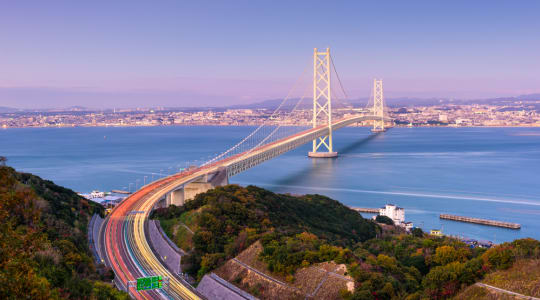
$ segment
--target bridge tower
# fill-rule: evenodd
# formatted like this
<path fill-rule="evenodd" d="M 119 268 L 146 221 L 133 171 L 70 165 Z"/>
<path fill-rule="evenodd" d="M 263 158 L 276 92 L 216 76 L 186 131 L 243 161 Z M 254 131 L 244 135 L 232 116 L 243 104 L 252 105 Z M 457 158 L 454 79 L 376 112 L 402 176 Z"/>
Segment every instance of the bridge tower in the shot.
<path fill-rule="evenodd" d="M 382 79 L 374 79 L 373 90 L 373 101 L 374 105 L 373 109 L 373 113 L 376 117 L 373 124 L 372 132 L 385 132 L 384 113 L 384 103 L 383 88 L 383 84 Z"/>
<path fill-rule="evenodd" d="M 328 48 L 323 52 L 319 52 L 317 48 L 314 48 L 313 61 L 313 117 L 312 124 L 314 128 L 322 124 L 326 123 L 328 127 L 328 135 L 313 140 L 313 145 L 312 152 L 307 153 L 309 157 L 322 158 L 336 157 L 338 153 L 333 151 L 332 134 L 332 121 L 331 98 L 331 87 L 330 83 L 331 77 L 331 72 L 330 49 Z M 321 147 L 325 148 L 327 152 L 317 152 Z"/>

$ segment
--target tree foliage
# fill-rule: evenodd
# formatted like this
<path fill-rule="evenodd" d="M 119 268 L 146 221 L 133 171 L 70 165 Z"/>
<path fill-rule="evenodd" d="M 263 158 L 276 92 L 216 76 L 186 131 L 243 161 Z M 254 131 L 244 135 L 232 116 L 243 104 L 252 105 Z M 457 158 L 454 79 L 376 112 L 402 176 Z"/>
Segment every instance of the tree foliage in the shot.
<path fill-rule="evenodd" d="M 153 217 L 165 221 L 177 218 L 186 213 L 195 213 L 196 230 L 192 238 L 194 248 L 190 256 L 182 260 L 192 265 L 188 272 L 199 277 L 245 249 L 255 241 L 264 236 L 271 237 L 278 245 L 264 242 L 265 247 L 272 245 L 278 248 L 290 238 L 313 251 L 328 249 L 321 245 L 341 247 L 350 246 L 362 241 L 375 237 L 377 228 L 374 223 L 363 218 L 355 211 L 330 198 L 318 195 L 293 196 L 273 193 L 267 190 L 253 186 L 244 187 L 230 185 L 216 188 L 201 194 L 181 207 L 172 206 L 154 211 Z M 283 268 L 279 267 L 279 272 L 289 273 L 298 266 L 298 260 L 291 260 L 291 264 Z M 314 244 L 300 240 L 304 231 L 306 235 L 315 236 L 318 241 Z M 267 263 L 275 263 L 274 259 L 267 255 Z M 315 259 L 307 261 L 318 261 Z"/>
<path fill-rule="evenodd" d="M 394 221 L 390 218 L 387 216 L 381 215 L 377 215 L 375 219 L 376 222 L 389 225 L 394 225 Z"/>
<path fill-rule="evenodd" d="M 540 242 L 532 239 L 523 239 L 495 246 L 487 250 L 479 248 L 471 249 L 465 244 L 454 239 L 446 237 L 419 237 L 412 235 L 387 236 L 381 239 L 372 239 L 357 245 L 353 252 L 360 261 L 350 264 L 350 273 L 359 284 L 355 293 L 348 298 L 355 299 L 391 299 L 392 297 L 416 299 L 426 298 L 433 299 L 444 299 L 453 297 L 459 290 L 483 278 L 488 272 L 507 268 L 517 259 L 530 258 L 540 258 Z M 389 290 L 384 288 L 387 284 L 391 284 L 393 288 L 393 296 Z"/>
<path fill-rule="evenodd" d="M 293 275 L 298 268 L 302 267 L 306 267 L 314 263 L 333 261 L 337 263 L 348 263 L 352 262 L 353 255 L 350 249 L 337 246 L 331 245 L 324 241 L 319 239 L 316 235 L 305 232 L 292 236 L 288 236 L 276 234 L 268 234 L 262 237 L 263 250 L 260 255 L 260 259 L 267 263 L 268 269 L 272 272 L 283 275 Z"/>
<path fill-rule="evenodd" d="M 335 201 L 319 195 L 294 196 L 280 195 L 252 186 L 244 187 L 229 185 L 201 194 L 183 207 L 171 207 L 156 211 L 153 216 L 166 222 L 187 215 L 194 220 L 193 251 L 186 259 L 192 264 L 191 272 L 200 277 L 246 248 L 258 239 L 264 247 L 258 258 L 267 264 L 269 270 L 293 281 L 296 269 L 320 262 L 333 261 L 347 265 L 348 273 L 355 281 L 355 289 L 353 293 L 346 291 L 339 293 L 345 299 L 445 299 L 453 297 L 458 291 L 482 279 L 486 273 L 510 267 L 518 259 L 540 259 L 540 242 L 532 239 L 523 239 L 495 246 L 490 249 L 473 248 L 453 238 L 424 235 L 421 229 L 415 230 L 410 234 L 374 235 L 380 228 L 370 221 L 363 219 L 360 215 Z"/>
<path fill-rule="evenodd" d="M 0 227 L 0 299 L 19 299 L 23 298 L 40 299 L 48 299 L 69 298 L 73 299 L 98 298 L 107 294 L 106 298 L 125 298 L 126 294 L 118 292 L 110 286 L 98 281 L 105 278 L 97 273 L 97 269 L 103 269 L 103 266 L 95 266 L 90 255 L 86 236 L 89 218 L 94 213 L 102 213 L 102 207 L 98 204 L 89 202 L 70 190 L 58 186 L 31 174 L 19 173 L 8 167 L 0 167 L 0 219 L 4 223 Z"/>

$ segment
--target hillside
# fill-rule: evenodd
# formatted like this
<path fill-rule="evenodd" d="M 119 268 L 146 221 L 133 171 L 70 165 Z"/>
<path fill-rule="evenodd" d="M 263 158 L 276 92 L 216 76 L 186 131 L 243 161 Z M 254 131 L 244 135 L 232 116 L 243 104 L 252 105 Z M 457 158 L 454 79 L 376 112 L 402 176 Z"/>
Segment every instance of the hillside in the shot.
<path fill-rule="evenodd" d="M 520 259 L 514 263 L 512 267 L 506 270 L 501 270 L 487 275 L 485 279 L 482 282 L 496 287 L 526 295 L 540 298 L 540 259 Z"/>
<path fill-rule="evenodd" d="M 128 298 L 103 281 L 111 281 L 113 274 L 102 266 L 96 266 L 91 257 L 86 236 L 88 223 L 92 214 L 104 212 L 99 204 L 88 201 L 70 190 L 56 185 L 51 182 L 30 174 L 20 173 L 9 167 L 0 167 L 0 219 L 4 224 L 0 228 L 0 299 L 19 299 L 23 298 L 40 299 L 103 299 Z"/>
<path fill-rule="evenodd" d="M 486 275 L 482 283 L 498 288 L 527 296 L 540 298 L 540 259 L 518 259 L 510 268 L 496 271 Z M 455 297 L 455 299 L 498 299 L 520 299 L 507 293 L 506 293 L 480 286 L 471 286 Z"/>
<path fill-rule="evenodd" d="M 490 249 L 473 248 L 453 238 L 429 236 L 417 228 L 410 235 L 391 225 L 376 224 L 362 218 L 359 214 L 336 201 L 320 195 L 293 196 L 276 194 L 254 186 L 242 187 L 231 185 L 211 190 L 198 196 L 183 207 L 172 206 L 155 211 L 152 217 L 159 219 L 165 231 L 174 242 L 190 254 L 182 259 L 185 270 L 200 280 L 203 275 L 212 271 L 236 286 L 262 299 L 273 299 L 278 296 L 284 299 L 308 298 L 327 299 L 449 299 L 471 285 L 484 279 L 488 282 L 503 270 L 507 270 L 523 259 L 536 260 L 540 259 L 540 242 L 532 239 L 523 239 L 495 246 Z M 505 284 L 520 284 L 522 279 L 511 277 Z"/>
<path fill-rule="evenodd" d="M 182 207 L 173 206 L 166 209 L 157 209 L 152 217 L 160 219 L 166 233 L 185 250 L 192 250 L 191 255 L 182 261 L 192 263 L 187 271 L 200 279 L 202 275 L 222 264 L 239 253 L 257 240 L 262 239 L 264 244 L 273 243 L 286 243 L 287 237 L 307 232 L 317 236 L 319 240 L 309 245 L 311 251 L 317 251 L 322 248 L 329 247 L 333 250 L 360 242 L 375 237 L 377 225 L 363 218 L 356 212 L 334 200 L 320 195 L 307 195 L 299 197 L 278 194 L 253 186 L 241 187 L 234 184 L 214 189 L 199 195 Z M 273 244 L 268 247 L 280 247 Z M 183 222 L 186 226 L 179 226 Z M 269 263 L 273 264 L 269 256 Z M 313 258 L 314 262 L 320 259 Z"/>

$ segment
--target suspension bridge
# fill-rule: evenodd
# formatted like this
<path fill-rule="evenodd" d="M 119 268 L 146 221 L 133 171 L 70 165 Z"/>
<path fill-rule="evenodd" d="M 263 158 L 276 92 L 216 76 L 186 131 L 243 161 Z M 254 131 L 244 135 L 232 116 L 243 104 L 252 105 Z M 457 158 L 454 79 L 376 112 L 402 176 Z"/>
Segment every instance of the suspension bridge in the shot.
<path fill-rule="evenodd" d="M 100 257 L 106 265 L 112 268 L 115 274 L 115 285 L 137 299 L 160 298 L 189 299 L 199 299 L 203 297 L 182 278 L 167 268 L 161 257 L 154 252 L 148 241 L 148 216 L 155 207 L 171 205 L 182 205 L 196 195 L 213 187 L 227 184 L 230 177 L 247 170 L 273 158 L 311 142 L 313 148 L 306 156 L 317 159 L 335 158 L 338 154 L 333 147 L 333 131 L 360 122 L 371 122 L 373 126 L 372 131 L 378 133 L 386 130 L 386 125 L 393 121 L 385 115 L 382 80 L 375 78 L 368 107 L 361 113 L 351 113 L 335 120 L 332 117 L 332 100 L 339 99 L 333 91 L 333 73 L 336 78 L 345 99 L 347 96 L 337 73 L 328 49 L 321 51 L 314 49 L 313 58 L 313 97 L 312 124 L 311 128 L 295 126 L 282 126 L 274 121 L 276 116 L 282 116 L 289 100 L 288 95 L 266 121 L 235 145 L 199 166 L 191 168 L 158 180 L 144 186 L 117 205 L 100 227 L 100 232 L 96 247 Z M 137 291 L 133 283 L 138 277 L 158 275 L 168 278 L 168 289 Z M 302 107 L 303 95 L 292 107 L 290 115 Z"/>

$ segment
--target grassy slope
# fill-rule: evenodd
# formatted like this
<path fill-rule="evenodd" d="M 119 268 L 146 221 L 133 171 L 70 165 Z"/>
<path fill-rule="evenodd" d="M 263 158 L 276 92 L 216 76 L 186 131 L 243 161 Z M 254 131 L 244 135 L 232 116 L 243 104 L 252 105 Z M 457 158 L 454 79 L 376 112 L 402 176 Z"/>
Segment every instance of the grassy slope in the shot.
<path fill-rule="evenodd" d="M 490 285 L 522 294 L 535 297 L 540 297 L 540 260 L 536 259 L 531 259 L 527 260 L 517 260 L 512 267 L 506 270 L 502 270 L 491 273 L 486 276 L 483 282 Z"/>
<path fill-rule="evenodd" d="M 0 235 L 1 243 L 0 248 L 0 298 L 13 298 L 30 297 L 35 299 L 66 298 L 78 299 L 83 298 L 97 299 L 110 298 L 126 298 L 126 295 L 105 284 L 100 280 L 110 280 L 111 273 L 100 266 L 96 266 L 92 260 L 87 241 L 87 227 L 92 213 L 102 213 L 103 209 L 99 204 L 88 201 L 70 190 L 56 185 L 31 174 L 19 173 L 8 167 L 0 167 L 0 216 L 4 223 Z"/>
<path fill-rule="evenodd" d="M 452 299 L 457 300 L 468 300 L 472 299 L 477 300 L 516 300 L 517 298 L 513 296 L 507 294 L 494 292 L 487 289 L 483 287 L 473 285 L 468 287 Z"/>
<path fill-rule="evenodd" d="M 536 259 L 520 259 L 515 262 L 511 268 L 497 271 L 487 274 L 482 282 L 496 287 L 525 295 L 535 297 L 540 297 L 540 260 Z M 467 288 L 455 297 L 456 300 L 467 299 L 471 299 L 488 300 L 495 299 L 499 300 L 504 299 L 516 299 L 518 298 L 501 292 L 495 292 L 483 287 L 473 285 Z"/>

